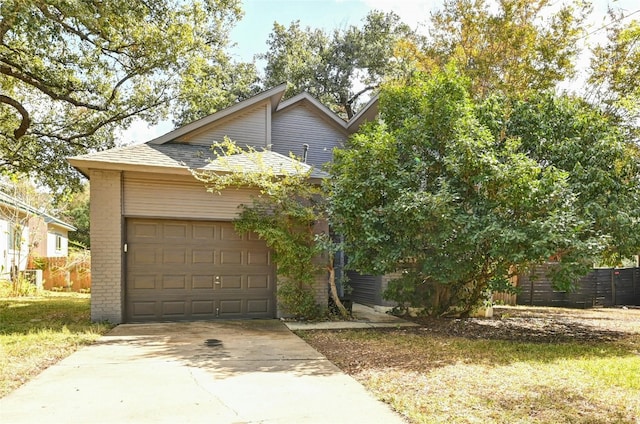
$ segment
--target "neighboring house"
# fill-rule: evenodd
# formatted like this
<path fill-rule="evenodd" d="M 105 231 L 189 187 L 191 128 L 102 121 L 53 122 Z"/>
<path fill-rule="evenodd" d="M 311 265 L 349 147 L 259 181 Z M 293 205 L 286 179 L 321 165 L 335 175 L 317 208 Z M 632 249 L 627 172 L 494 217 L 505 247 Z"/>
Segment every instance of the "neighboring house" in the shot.
<path fill-rule="evenodd" d="M 26 269 L 29 255 L 61 257 L 66 257 L 68 253 L 68 231 L 75 231 L 75 227 L 35 208 L 16 198 L 0 191 L 0 279 L 8 279 L 13 271 Z"/>
<path fill-rule="evenodd" d="M 210 193 L 191 174 L 190 169 L 217 169 L 209 146 L 227 136 L 240 145 L 249 145 L 264 151 L 264 161 L 278 168 L 293 168 L 289 153 L 308 159 L 306 164 L 315 167 L 311 177 L 319 178 L 324 175 L 318 168 L 332 160 L 332 148 L 339 146 L 366 121 L 374 119 L 377 114 L 377 98 L 373 100 L 347 123 L 307 93 L 282 101 L 286 83 L 145 143 L 71 158 L 69 162 L 91 180 L 92 319 L 113 322 L 180 320 L 224 318 L 273 318 L 281 315 L 277 308 L 276 289 L 276 271 L 266 244 L 255 235 L 236 235 L 231 221 L 238 215 L 238 205 L 249 202 L 253 191 L 241 188 L 227 190 L 219 195 Z M 319 303 L 327 303 L 327 280 L 324 276 L 316 282 L 316 297 Z"/>
<path fill-rule="evenodd" d="M 44 214 L 39 216 L 32 217 L 29 226 L 31 233 L 31 240 L 33 240 L 33 248 L 31 254 L 40 257 L 67 257 L 69 244 L 68 233 L 77 229 L 75 227 L 49 215 Z"/>

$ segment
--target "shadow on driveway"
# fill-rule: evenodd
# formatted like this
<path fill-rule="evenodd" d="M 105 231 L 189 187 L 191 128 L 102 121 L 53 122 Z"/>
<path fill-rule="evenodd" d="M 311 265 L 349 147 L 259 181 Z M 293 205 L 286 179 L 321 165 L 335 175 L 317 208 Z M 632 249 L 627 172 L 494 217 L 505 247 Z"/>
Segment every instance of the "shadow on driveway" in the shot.
<path fill-rule="evenodd" d="M 97 345 L 110 346 L 105 352 L 109 355 L 117 354 L 131 361 L 146 360 L 178 361 L 185 365 L 199 368 L 212 373 L 218 378 L 223 378 L 257 372 L 286 372 L 295 375 L 330 375 L 342 372 L 331 364 L 319 353 L 298 337 L 293 335 L 283 324 L 276 320 L 247 320 L 240 321 L 196 322 L 133 324 L 120 325 L 98 341 Z"/>
<path fill-rule="evenodd" d="M 70 422 L 95 423 L 303 423 L 400 423 L 405 422 L 384 404 L 376 400 L 361 386 L 276 320 L 234 321 L 136 324 L 119 325 L 93 345 L 83 348 L 45 371 L 33 380 L 0 400 L 0 422 L 15 423 L 47 423 Z"/>

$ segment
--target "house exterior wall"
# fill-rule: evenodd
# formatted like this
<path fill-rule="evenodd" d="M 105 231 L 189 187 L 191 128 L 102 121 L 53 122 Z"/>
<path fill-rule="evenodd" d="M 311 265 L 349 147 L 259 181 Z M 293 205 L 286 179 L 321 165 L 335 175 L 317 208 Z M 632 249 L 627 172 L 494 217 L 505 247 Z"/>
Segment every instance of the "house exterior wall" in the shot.
<path fill-rule="evenodd" d="M 6 278 L 6 273 L 8 269 L 8 233 L 8 225 L 6 221 L 0 219 L 0 279 Z"/>
<path fill-rule="evenodd" d="M 52 223 L 47 224 L 41 216 L 34 216 L 29 219 L 30 237 L 31 251 L 29 252 L 31 256 L 40 257 L 68 257 L 68 231 L 67 229 Z M 56 240 L 59 235 L 61 238 L 60 248 L 58 248 Z"/>
<path fill-rule="evenodd" d="M 33 256 L 43 257 L 47 256 L 47 226 L 42 217 L 38 216 L 34 216 L 29 219 L 30 236 L 30 240 L 32 248 L 30 254 Z"/>
<path fill-rule="evenodd" d="M 92 225 L 91 237 L 92 255 L 92 262 L 91 267 L 92 279 L 91 320 L 96 321 L 107 321 L 120 324 L 123 320 L 123 281 L 122 274 L 123 270 L 122 239 L 123 228 L 122 211 L 122 180 L 120 171 L 91 170 L 90 174 L 91 186 L 91 200 L 90 217 Z"/>
<path fill-rule="evenodd" d="M 208 192 L 202 183 L 189 176 L 169 176 L 158 174 L 148 174 L 132 172 L 125 172 L 123 176 L 123 207 L 124 217 L 131 218 L 159 218 L 192 220 L 197 219 L 219 221 L 231 221 L 238 217 L 240 204 L 251 204 L 251 197 L 258 194 L 256 190 L 240 189 L 232 189 L 226 190 L 219 194 Z M 320 305 L 326 305 L 328 300 L 326 273 L 322 273 L 317 276 L 313 289 L 317 300 Z M 322 225 L 316 231 L 327 231 L 326 223 Z M 285 315 L 278 306 L 277 316 L 281 317 Z M 97 260 L 92 248 L 93 261 Z M 92 195 L 96 191 L 92 182 Z M 92 286 L 92 298 L 94 292 Z M 92 238 L 92 247 L 94 242 Z"/>
<path fill-rule="evenodd" d="M 50 257 L 68 257 L 68 230 L 60 228 L 61 227 L 51 226 L 47 233 L 46 246 L 47 244 L 47 251 L 45 256 Z M 57 242 L 59 236 L 60 238 L 60 247 Z"/>
<path fill-rule="evenodd" d="M 10 264 L 17 265 L 19 270 L 25 270 L 27 266 L 28 260 L 30 239 L 29 238 L 29 229 L 26 225 L 22 227 L 21 243 L 19 249 L 13 250 L 9 248 L 9 252 L 10 256 L 13 255 Z"/>
<path fill-rule="evenodd" d="M 158 174 L 124 173 L 124 203 L 123 207 L 124 215 L 128 217 L 146 217 L 180 219 L 203 219 L 229 221 L 237 217 L 239 204 L 251 204 L 251 196 L 258 193 L 256 191 L 244 189 L 233 189 L 225 190 L 220 194 L 207 192 L 204 184 L 189 176 L 166 176 Z"/>
<path fill-rule="evenodd" d="M 178 141 L 185 142 L 191 144 L 211 146 L 215 142 L 221 142 L 226 136 L 241 146 L 249 145 L 258 148 L 266 148 L 270 141 L 269 123 L 271 114 L 270 103 L 266 101 L 251 108 L 203 128 L 197 132 L 189 134 L 179 138 Z"/>
<path fill-rule="evenodd" d="M 236 218 L 241 204 L 250 204 L 253 191 L 245 189 L 231 189 L 219 194 L 208 193 L 202 184 L 175 165 L 182 164 L 179 152 L 172 152 L 167 152 L 139 149 L 140 156 L 127 157 L 125 153 L 108 157 L 98 154 L 73 158 L 72 164 L 91 178 L 92 309 L 92 319 L 121 323 L 125 318 L 125 274 L 126 256 L 123 252 L 126 234 L 125 220 L 129 218 L 145 218 L 187 220 L 230 221 Z M 279 91 L 268 91 L 269 98 L 260 97 L 194 123 L 154 140 L 152 144 L 174 142 L 205 146 L 228 137 L 241 146 L 251 145 L 259 149 L 266 148 L 286 156 L 291 152 L 300 158 L 303 154 L 303 144 L 309 145 L 307 163 L 318 168 L 333 160 L 333 148 L 343 145 L 350 130 L 327 114 L 327 110 L 318 106 L 307 98 L 287 103 L 282 110 L 274 110 L 284 91 L 284 85 Z M 313 290 L 319 304 L 326 306 L 328 297 L 327 276 L 326 272 L 318 274 Z M 103 162 L 106 168 L 122 170 L 115 171 L 98 170 Z"/>
<path fill-rule="evenodd" d="M 397 302 L 385 300 L 383 296 L 384 292 L 388 287 L 389 281 L 401 277 L 401 272 L 382 275 L 373 275 L 363 274 L 353 271 L 346 271 L 349 279 L 348 284 L 354 292 L 349 296 L 353 301 L 370 306 L 376 305 L 383 306 L 395 306 Z"/>
<path fill-rule="evenodd" d="M 0 279 L 9 279 L 11 275 L 11 270 L 12 266 L 17 266 L 19 270 L 25 270 L 27 265 L 29 252 L 29 228 L 25 224 L 22 229 L 21 241 L 22 241 L 20 249 L 13 249 L 11 245 L 9 233 L 11 229 L 12 223 L 10 220 L 0 219 L 0 252 L 2 256 L 0 258 Z"/>
<path fill-rule="evenodd" d="M 346 132 L 340 129 L 334 124 L 315 113 L 312 108 L 304 104 L 296 105 L 275 113 L 272 119 L 272 150 L 286 156 L 291 152 L 298 157 L 303 157 L 303 144 L 309 144 L 309 149 L 306 162 L 320 169 L 323 164 L 333 161 L 333 148 L 342 144 L 347 138 Z"/>
<path fill-rule="evenodd" d="M 380 303 L 377 305 L 388 306 L 396 306 L 397 302 L 393 301 L 385 300 L 382 295 L 387 290 L 389 282 L 392 280 L 400 278 L 402 275 L 401 271 L 387 274 L 381 276 L 381 283 L 379 291 L 380 295 Z"/>

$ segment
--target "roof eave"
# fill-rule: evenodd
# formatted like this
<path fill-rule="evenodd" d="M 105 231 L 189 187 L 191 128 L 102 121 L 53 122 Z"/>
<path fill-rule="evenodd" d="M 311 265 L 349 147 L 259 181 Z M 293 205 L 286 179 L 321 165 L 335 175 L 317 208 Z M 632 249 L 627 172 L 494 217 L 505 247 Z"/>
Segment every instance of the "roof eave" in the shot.
<path fill-rule="evenodd" d="M 67 229 L 70 231 L 76 231 L 75 227 L 59 219 L 52 216 L 41 210 L 39 210 L 28 204 L 5 193 L 2 194 L 8 199 L 0 199 L 0 203 L 14 209 L 27 216 L 31 215 L 41 217 L 45 223 L 49 224 L 51 223 Z"/>
<path fill-rule="evenodd" d="M 310 94 L 306 92 L 303 92 L 282 102 L 277 106 L 276 112 L 281 111 L 292 106 L 297 103 L 304 101 L 306 101 L 313 105 L 316 109 L 323 113 L 327 118 L 336 124 L 344 130 L 346 130 L 348 125 L 347 121 L 346 121 L 341 118 L 334 112 Z"/>
<path fill-rule="evenodd" d="M 253 105 L 269 99 L 272 110 L 275 110 L 287 87 L 286 82 L 271 89 L 265 91 L 217 112 L 169 132 L 161 136 L 147 142 L 147 144 L 163 144 L 189 133 L 197 130 L 205 126 Z"/>
<path fill-rule="evenodd" d="M 100 170 L 125 171 L 131 171 L 149 173 L 162 173 L 178 175 L 190 175 L 190 169 L 186 166 L 168 166 L 148 165 L 125 163 L 117 162 L 119 163 L 112 162 L 89 160 L 74 158 L 68 158 L 69 163 L 77 169 L 88 178 L 91 169 Z"/>
<path fill-rule="evenodd" d="M 373 121 L 378 113 L 378 109 L 379 97 L 376 93 L 369 101 L 359 112 L 350 119 L 347 125 L 347 129 L 350 135 L 357 132 L 362 124 L 367 121 Z"/>
<path fill-rule="evenodd" d="M 53 217 L 49 216 L 45 217 L 45 222 L 49 225 L 55 225 L 59 227 L 61 227 L 67 230 L 72 232 L 77 231 L 77 228 L 71 225 L 57 219 Z M 49 219 L 49 221 L 46 220 Z"/>

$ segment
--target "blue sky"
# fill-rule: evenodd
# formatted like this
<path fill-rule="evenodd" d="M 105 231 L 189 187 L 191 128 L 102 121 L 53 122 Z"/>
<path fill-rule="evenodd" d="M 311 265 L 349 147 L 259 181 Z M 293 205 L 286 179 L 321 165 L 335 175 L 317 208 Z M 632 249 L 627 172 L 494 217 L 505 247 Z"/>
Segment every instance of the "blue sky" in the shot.
<path fill-rule="evenodd" d="M 359 25 L 368 12 L 375 9 L 395 12 L 409 25 L 424 32 L 429 14 L 441 8 L 442 0 L 423 1 L 417 0 L 242 0 L 242 7 L 246 15 L 231 33 L 231 37 L 237 44 L 233 51 L 239 60 L 248 61 L 256 54 L 266 51 L 266 41 L 275 21 L 286 26 L 292 21 L 299 20 L 302 25 L 329 30 L 350 25 Z M 594 11 L 591 24 L 594 30 L 602 25 L 602 20 L 609 5 L 631 12 L 640 9 L 640 2 L 636 0 L 592 0 Z M 598 34 L 606 31 L 599 31 L 589 38 L 596 39 Z M 563 1 L 557 1 L 552 4 L 562 5 Z M 640 14 L 636 13 L 636 18 L 640 18 Z"/>
<path fill-rule="evenodd" d="M 376 0 L 243 0 L 242 5 L 245 14 L 242 20 L 231 33 L 231 38 L 237 43 L 237 47 L 233 50 L 239 59 L 247 61 L 252 59 L 253 55 L 266 51 L 267 47 L 266 42 L 275 21 L 286 26 L 292 21 L 299 20 L 303 27 L 307 26 L 329 30 L 345 27 L 351 25 L 360 25 L 361 21 L 371 10 L 378 9 L 386 11 L 394 10 L 409 24 L 415 28 L 418 24 L 417 17 L 422 16 L 427 17 L 432 5 L 439 4 L 440 0 L 430 2 L 398 0 L 394 1 Z"/>
<path fill-rule="evenodd" d="M 231 32 L 231 40 L 237 44 L 230 52 L 237 61 L 251 61 L 256 54 L 265 52 L 267 48 L 266 42 L 275 21 L 287 27 L 291 21 L 300 20 L 301 25 L 328 30 L 354 25 L 359 25 L 370 10 L 392 11 L 398 14 L 405 23 L 426 34 L 426 23 L 430 13 L 439 9 L 442 4 L 442 0 L 423 1 L 419 0 L 242 0 L 242 6 L 245 16 Z M 620 8 L 628 13 L 637 12 L 630 18 L 640 19 L 640 2 L 636 0 L 592 0 L 594 9 L 588 31 L 595 32 L 583 41 L 594 43 L 606 36 L 606 30 L 597 31 L 601 27 L 608 7 Z M 123 143 L 148 141 L 171 130 L 171 124 L 165 121 L 154 127 L 148 127 L 144 122 L 135 122 L 130 129 L 123 133 L 121 139 Z M 581 66 L 588 64 L 588 55 L 581 58 Z M 559 0 L 552 4 L 561 5 L 563 1 Z M 569 82 L 570 86 L 580 82 Z M 259 71 L 263 65 L 258 63 Z"/>

